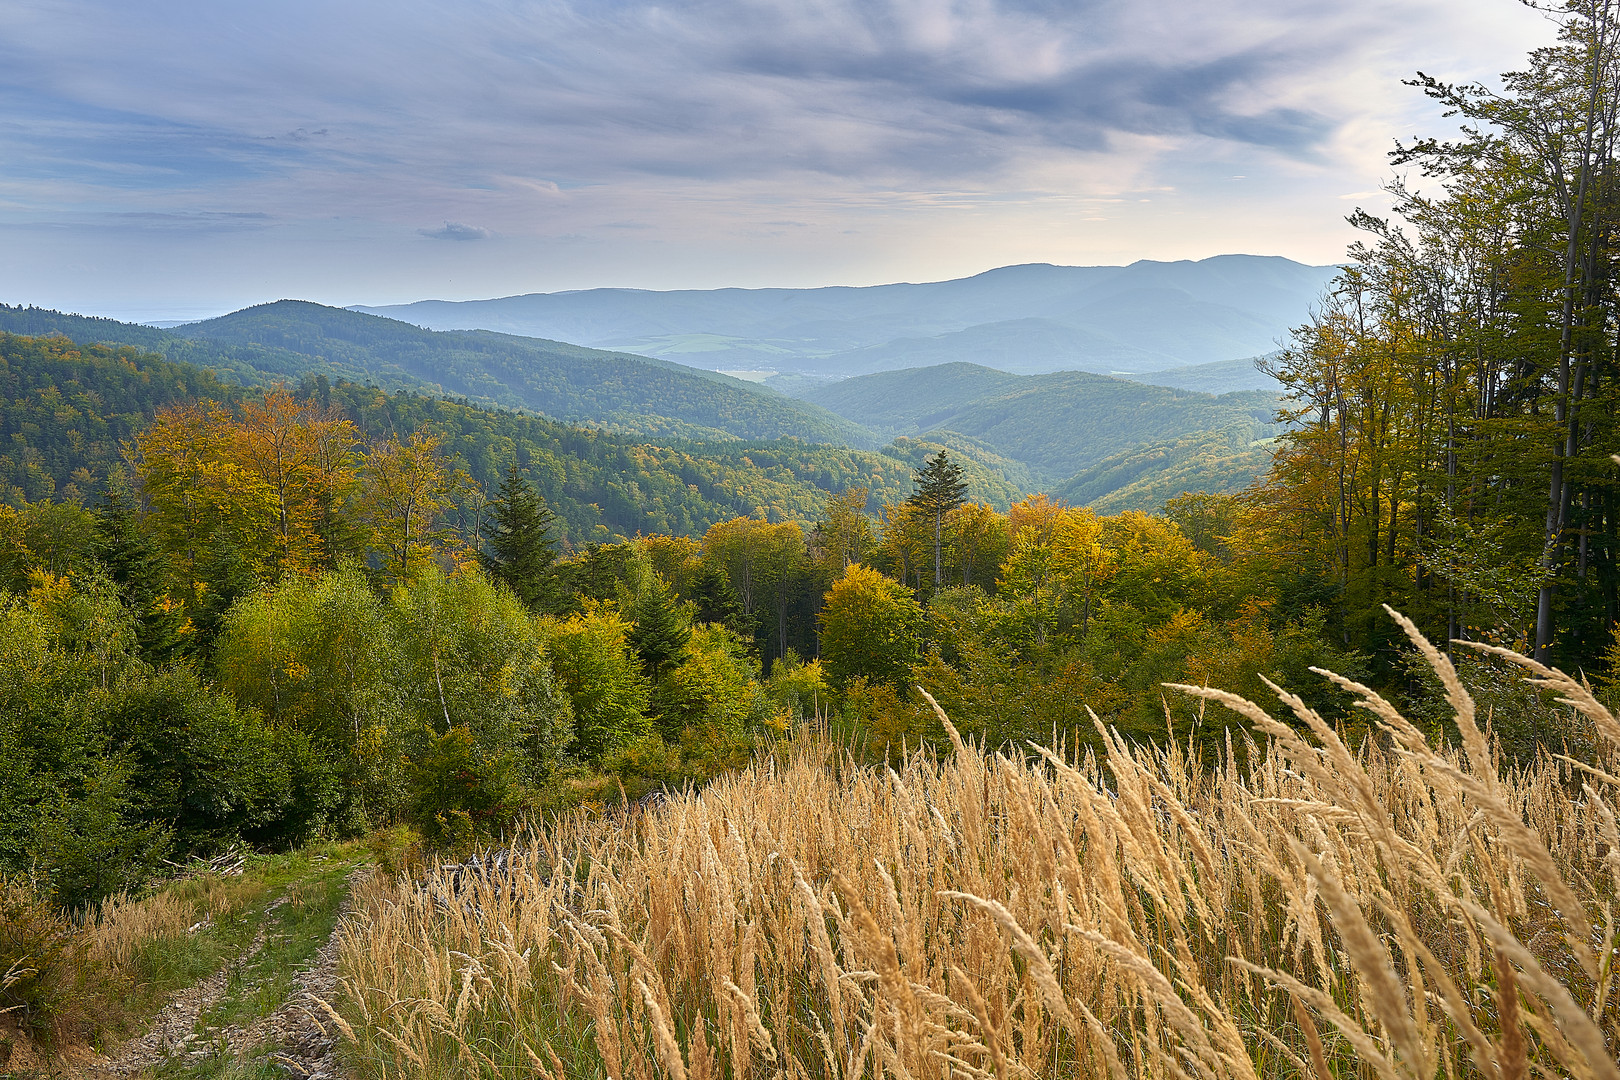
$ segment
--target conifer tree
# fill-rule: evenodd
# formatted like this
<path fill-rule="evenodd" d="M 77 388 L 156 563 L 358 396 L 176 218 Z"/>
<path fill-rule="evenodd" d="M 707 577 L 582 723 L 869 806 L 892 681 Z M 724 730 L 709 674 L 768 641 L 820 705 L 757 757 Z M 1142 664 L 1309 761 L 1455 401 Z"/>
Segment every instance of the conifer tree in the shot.
<path fill-rule="evenodd" d="M 168 661 L 177 643 L 183 612 L 167 598 L 167 567 L 159 547 L 142 527 L 128 486 L 122 475 L 114 472 L 95 512 L 95 532 L 91 540 L 91 555 L 102 566 L 137 619 L 137 644 L 144 659 L 156 665 Z"/>
<path fill-rule="evenodd" d="M 934 581 L 936 589 L 943 583 L 942 562 L 943 521 L 948 513 L 964 503 L 966 487 L 961 466 L 949 460 L 944 448 L 931 458 L 925 459 L 925 465 L 914 474 L 916 490 L 908 501 L 932 521 L 934 533 Z"/>
<path fill-rule="evenodd" d="M 740 600 L 723 571 L 712 563 L 704 562 L 699 564 L 686 591 L 686 597 L 696 606 L 694 622 L 719 624 L 731 629 L 746 641 L 753 641 L 757 630 L 757 621 L 745 613 Z"/>
<path fill-rule="evenodd" d="M 555 516 L 527 479 L 520 474 L 515 463 L 509 467 L 493 504 L 494 521 L 487 549 L 480 557 L 492 577 L 507 584 L 530 610 L 546 610 L 554 590 L 552 568 L 556 557 Z"/>
<path fill-rule="evenodd" d="M 663 581 L 654 574 L 649 574 L 649 580 L 629 610 L 633 625 L 626 637 L 641 659 L 645 674 L 655 680 L 678 665 L 685 654 L 691 638 L 691 632 Z"/>

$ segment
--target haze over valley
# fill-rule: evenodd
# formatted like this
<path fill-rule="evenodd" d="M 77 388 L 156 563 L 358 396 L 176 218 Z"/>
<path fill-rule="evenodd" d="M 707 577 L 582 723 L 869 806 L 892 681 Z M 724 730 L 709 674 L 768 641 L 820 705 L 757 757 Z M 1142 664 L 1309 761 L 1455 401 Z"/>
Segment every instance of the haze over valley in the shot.
<path fill-rule="evenodd" d="M 1138 262 L 1122 267 L 1008 266 L 959 280 L 860 288 L 687 290 L 666 292 L 602 289 L 457 302 L 433 301 L 357 309 L 439 330 L 483 329 L 639 353 L 706 368 L 837 377 L 954 362 L 975 363 L 1021 375 L 1066 370 L 1139 375 L 1250 358 L 1276 350 L 1291 327 L 1306 322 L 1335 268 L 1305 266 L 1283 258 L 1228 254 L 1195 262 Z M 1251 375 L 1251 385 L 1227 389 L 1261 388 L 1265 383 Z"/>

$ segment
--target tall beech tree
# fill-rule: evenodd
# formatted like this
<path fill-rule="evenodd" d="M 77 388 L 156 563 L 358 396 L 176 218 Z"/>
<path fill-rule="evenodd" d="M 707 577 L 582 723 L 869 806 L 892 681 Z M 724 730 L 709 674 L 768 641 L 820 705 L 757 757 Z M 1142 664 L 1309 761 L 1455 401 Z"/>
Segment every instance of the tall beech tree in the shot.
<path fill-rule="evenodd" d="M 451 506 L 457 478 L 441 452 L 441 438 L 419 431 L 402 441 L 392 437 L 372 447 L 365 463 L 366 488 L 363 503 L 384 556 L 386 573 L 396 581 L 404 581 L 415 567 L 426 561 L 435 543 L 443 539 L 438 528 L 441 516 Z"/>
<path fill-rule="evenodd" d="M 1463 121 L 1459 138 L 1398 145 L 1393 161 L 1417 169 L 1420 180 L 1392 184 L 1397 217 L 1386 221 L 1358 211 L 1350 220 L 1366 233 L 1320 312 L 1273 368 L 1293 398 L 1283 415 L 1296 425 L 1283 439 L 1267 486 L 1253 495 L 1258 530 L 1291 565 L 1322 565 L 1337 595 L 1337 628 L 1345 644 L 1394 655 L 1378 606 L 1386 601 L 1426 620 L 1437 635 L 1466 638 L 1494 631 L 1546 661 L 1589 663 L 1604 651 L 1615 623 L 1620 497 L 1615 466 L 1617 397 L 1615 225 L 1620 214 L 1616 111 L 1620 31 L 1617 0 L 1572 0 L 1555 8 L 1562 30 L 1557 45 L 1532 51 L 1523 69 L 1503 76 L 1501 90 L 1419 76 L 1411 83 Z"/>

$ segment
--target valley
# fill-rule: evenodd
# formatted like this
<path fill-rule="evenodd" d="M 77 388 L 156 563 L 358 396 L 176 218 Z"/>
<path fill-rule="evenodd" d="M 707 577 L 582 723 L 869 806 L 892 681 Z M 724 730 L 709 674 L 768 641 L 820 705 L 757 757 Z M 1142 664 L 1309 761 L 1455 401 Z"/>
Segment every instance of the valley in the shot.
<path fill-rule="evenodd" d="M 1123 508 L 1154 509 L 1180 490 L 1236 491 L 1264 469 L 1264 456 L 1250 449 L 1270 434 L 1276 396 L 1250 386 L 1276 382 L 1243 359 L 1168 367 L 1135 381 L 1079 370 L 1018 374 L 1076 358 L 1097 367 L 1123 362 L 1113 346 L 1076 355 L 1072 333 L 1028 349 L 1030 324 L 986 324 L 950 335 L 951 347 L 922 355 L 1025 356 L 1006 368 L 954 360 L 863 375 L 847 373 L 918 354 L 891 348 L 881 362 L 819 365 L 817 374 L 734 377 L 688 364 L 710 352 L 677 352 L 683 362 L 483 329 L 429 330 L 393 318 L 296 301 L 278 301 L 209 320 L 162 329 L 47 311 L 0 306 L 0 332 L 61 334 L 76 342 L 134 346 L 245 387 L 312 378 L 461 401 L 474 408 L 514 410 L 619 438 L 713 458 L 725 442 L 768 443 L 784 440 L 906 458 L 904 444 L 950 446 L 964 457 L 994 505 L 1051 487 Z M 878 294 L 774 297 L 791 316 L 845 317 L 851 309 L 881 323 L 901 308 L 914 323 L 942 296 L 982 315 L 1015 301 L 1020 274 L 993 272 L 965 283 L 881 288 Z M 583 298 L 553 324 L 598 337 L 606 319 L 660 319 L 672 326 L 685 317 L 743 321 L 760 317 L 762 298 L 722 289 L 719 293 L 641 297 L 647 310 L 626 315 L 618 295 Z M 1107 268 L 1035 268 L 1096 271 L 1047 279 L 1041 302 L 1056 305 L 1080 281 L 1096 292 L 1123 286 Z M 1205 294 L 1230 298 L 1236 286 L 1198 264 L 1168 269 L 1194 277 Z M 741 506 L 804 516 L 810 508 L 767 487 L 766 501 Z M 1174 322 L 1188 292 L 1171 297 L 1159 322 Z M 1134 453 L 1128 472 L 1096 466 L 1115 455 Z M 885 488 L 878 468 L 863 473 L 875 499 Z M 1164 352 L 1138 366 L 1175 365 L 1179 359 Z M 1219 347 L 1218 336 L 1182 352 L 1191 355 Z M 1277 285 L 1269 301 L 1282 312 L 1286 294 Z M 652 511 L 648 524 L 683 520 Z M 1300 274 L 1289 264 L 1281 276 L 1297 283 Z M 506 310 L 494 301 L 473 313 Z M 1203 384 L 1224 390 L 1219 396 L 1197 390 Z M 1257 261 L 1275 277 L 1279 268 Z M 519 325 L 504 316 L 494 325 Z"/>

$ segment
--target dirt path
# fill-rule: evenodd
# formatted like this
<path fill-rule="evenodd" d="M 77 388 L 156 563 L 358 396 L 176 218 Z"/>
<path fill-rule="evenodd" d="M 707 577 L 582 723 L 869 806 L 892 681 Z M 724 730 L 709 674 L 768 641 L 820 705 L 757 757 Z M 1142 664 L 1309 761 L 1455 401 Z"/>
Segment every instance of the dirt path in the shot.
<path fill-rule="evenodd" d="M 175 1060 L 196 1065 L 211 1057 L 239 1058 L 268 1051 L 270 1058 L 295 1080 L 341 1080 L 342 1070 L 337 1059 L 332 1021 L 322 1005 L 334 1006 L 337 986 L 338 937 L 352 901 L 346 897 L 336 927 L 308 966 L 294 974 L 292 991 L 278 1009 L 246 1026 L 234 1025 L 197 1031 L 198 1020 L 225 995 L 234 969 L 240 970 L 258 953 L 264 942 L 268 921 L 244 952 L 219 972 L 180 992 L 155 1017 L 148 1032 L 123 1044 L 109 1057 L 79 1068 L 72 1075 L 80 1078 L 133 1077 Z M 349 897 L 355 884 L 373 868 L 361 867 L 349 876 Z M 265 911 L 269 916 L 280 902 Z"/>
<path fill-rule="evenodd" d="M 239 1054 L 273 1046 L 272 1059 L 292 1076 L 301 1080 L 336 1080 L 343 1075 L 336 1053 L 332 1019 L 323 1006 L 334 1007 L 337 987 L 340 922 L 309 966 L 294 977 L 294 989 L 280 1008 L 245 1029 L 236 1028 L 233 1033 L 240 1033 L 240 1043 L 232 1047 Z"/>
<path fill-rule="evenodd" d="M 108 1058 L 85 1066 L 77 1075 L 85 1077 L 116 1076 L 135 1076 L 160 1065 L 177 1056 L 200 1058 L 209 1054 L 209 1041 L 216 1033 L 206 1030 L 200 1039 L 195 1029 L 201 1015 L 217 1003 L 227 990 L 233 969 L 244 965 L 256 955 L 264 943 L 265 931 L 262 926 L 246 950 L 223 968 L 207 978 L 179 992 L 154 1018 L 147 1032 L 126 1042 Z"/>

